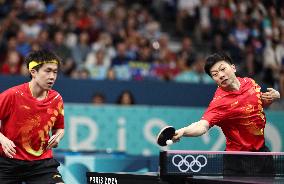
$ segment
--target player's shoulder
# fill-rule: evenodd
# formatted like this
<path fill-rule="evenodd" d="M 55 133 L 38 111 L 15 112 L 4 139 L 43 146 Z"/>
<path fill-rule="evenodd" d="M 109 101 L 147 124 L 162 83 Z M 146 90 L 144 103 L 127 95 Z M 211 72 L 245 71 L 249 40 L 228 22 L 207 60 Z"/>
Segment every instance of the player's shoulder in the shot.
<path fill-rule="evenodd" d="M 242 83 L 255 83 L 255 80 L 249 77 L 242 77 L 244 78 L 238 77 L 239 81 Z"/>
<path fill-rule="evenodd" d="M 24 93 L 26 90 L 28 83 L 24 83 L 16 86 L 14 86 L 8 89 L 3 92 L 4 93 L 11 95 L 14 95 L 19 93 L 20 94 Z"/>
<path fill-rule="evenodd" d="M 48 95 L 50 99 L 55 99 L 61 101 L 63 101 L 63 99 L 59 92 L 55 91 L 57 90 L 50 89 L 48 93 L 50 94 Z"/>
<path fill-rule="evenodd" d="M 248 77 L 243 77 L 245 78 L 239 78 L 239 79 L 241 83 L 241 84 L 245 86 L 245 85 L 254 86 L 258 86 L 257 82 L 253 79 Z"/>

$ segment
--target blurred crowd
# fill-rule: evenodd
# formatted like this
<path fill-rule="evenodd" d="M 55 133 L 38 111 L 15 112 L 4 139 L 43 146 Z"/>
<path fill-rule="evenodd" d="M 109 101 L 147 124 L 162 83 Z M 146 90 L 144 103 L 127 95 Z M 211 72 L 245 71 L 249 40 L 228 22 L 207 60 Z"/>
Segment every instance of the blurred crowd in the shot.
<path fill-rule="evenodd" d="M 221 51 L 227 51 L 233 59 L 239 71 L 239 75 L 252 77 L 257 81 L 278 89 L 284 97 L 284 2 L 280 0 L 143 0 L 127 1 L 122 0 L 0 0 L 0 74 L 15 75 L 28 75 L 23 59 L 31 50 L 50 49 L 56 52 L 62 59 L 61 75 L 75 79 L 118 80 L 155 80 L 200 83 L 212 83 L 212 79 L 204 73 L 203 68 L 206 56 L 212 52 Z"/>

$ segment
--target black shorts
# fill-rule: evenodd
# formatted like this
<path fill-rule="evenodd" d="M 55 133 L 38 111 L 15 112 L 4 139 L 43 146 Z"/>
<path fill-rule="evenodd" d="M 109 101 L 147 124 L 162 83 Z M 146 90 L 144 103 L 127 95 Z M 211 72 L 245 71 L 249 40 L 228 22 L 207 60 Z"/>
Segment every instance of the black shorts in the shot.
<path fill-rule="evenodd" d="M 246 176 L 274 176 L 275 172 L 273 156 L 271 155 L 267 156 L 259 155 L 234 155 L 224 154 L 223 157 L 223 174 L 226 176 L 239 176 L 237 175 Z M 269 148 L 265 146 L 264 146 L 257 152 L 270 152 Z"/>
<path fill-rule="evenodd" d="M 3 184 L 22 184 L 23 181 L 27 184 L 53 184 L 63 182 L 62 176 L 60 174 L 57 168 L 60 164 L 54 159 L 48 159 L 32 161 L 29 161 L 13 159 L 8 158 L 0 157 L 0 183 Z"/>

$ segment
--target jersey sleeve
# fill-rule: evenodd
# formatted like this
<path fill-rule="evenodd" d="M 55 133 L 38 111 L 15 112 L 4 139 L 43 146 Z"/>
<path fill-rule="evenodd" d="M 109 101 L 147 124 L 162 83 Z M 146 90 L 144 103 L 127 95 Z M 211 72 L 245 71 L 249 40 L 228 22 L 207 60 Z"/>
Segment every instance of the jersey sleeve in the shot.
<path fill-rule="evenodd" d="M 56 120 L 52 129 L 64 129 L 64 105 L 62 97 L 60 95 L 60 99 L 57 105 L 58 115 L 58 116 Z"/>
<path fill-rule="evenodd" d="M 7 90 L 5 91 L 0 94 L 0 120 L 2 120 L 9 116 L 11 114 L 14 98 L 13 93 L 12 95 L 11 90 Z"/>
<path fill-rule="evenodd" d="M 226 109 L 225 105 L 224 105 L 219 102 L 219 103 L 215 101 L 211 101 L 211 102 L 203 115 L 201 119 L 203 120 L 207 120 L 209 123 L 210 127 L 215 126 L 213 125 L 218 125 L 224 118 L 226 114 Z"/>

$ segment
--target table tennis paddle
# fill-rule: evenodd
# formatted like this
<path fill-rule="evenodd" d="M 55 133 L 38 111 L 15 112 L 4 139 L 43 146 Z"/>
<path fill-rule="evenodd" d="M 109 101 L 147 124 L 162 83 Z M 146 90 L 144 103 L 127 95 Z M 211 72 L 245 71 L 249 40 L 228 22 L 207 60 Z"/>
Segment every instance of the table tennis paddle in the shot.
<path fill-rule="evenodd" d="M 47 144 L 46 149 L 50 149 L 50 145 L 54 142 L 52 141 L 59 137 L 62 133 L 60 132 L 54 136 L 53 135 L 49 141 L 48 142 L 48 146 Z"/>
<path fill-rule="evenodd" d="M 173 143 L 172 140 L 172 139 L 175 134 L 175 128 L 172 126 L 166 126 L 168 127 L 164 127 L 159 133 L 157 137 L 157 144 L 161 146 L 165 146 L 169 145 Z"/>

